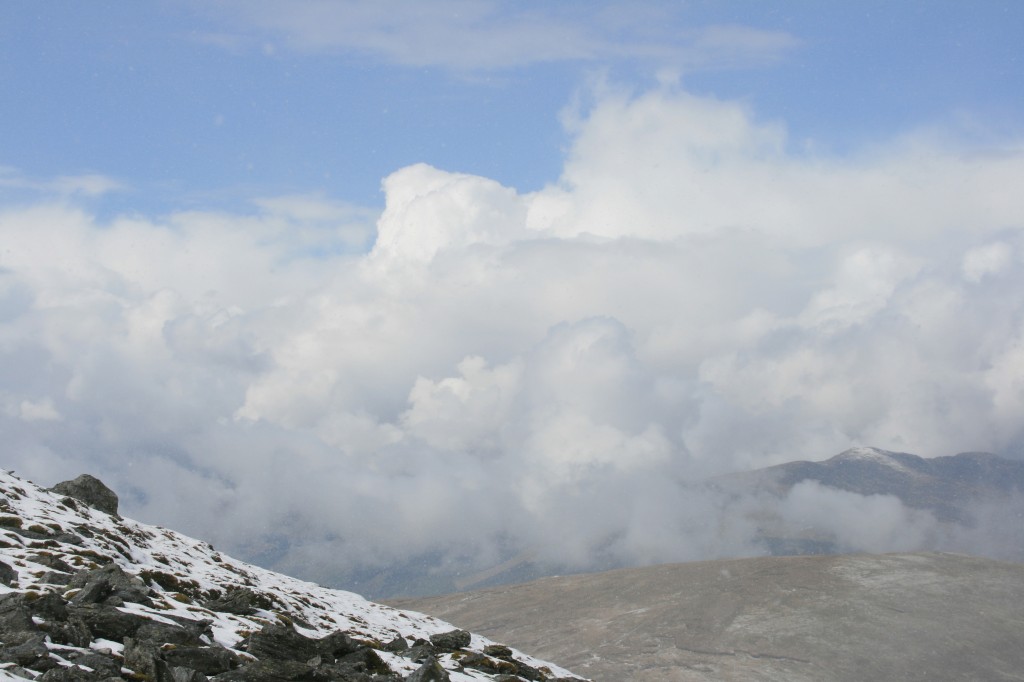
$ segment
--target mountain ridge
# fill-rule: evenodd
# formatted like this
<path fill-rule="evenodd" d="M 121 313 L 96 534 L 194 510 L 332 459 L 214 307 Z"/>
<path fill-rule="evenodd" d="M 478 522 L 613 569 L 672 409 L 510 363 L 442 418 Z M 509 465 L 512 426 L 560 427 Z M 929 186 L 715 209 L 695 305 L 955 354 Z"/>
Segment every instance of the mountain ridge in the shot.
<path fill-rule="evenodd" d="M 139 682 L 202 682 L 207 679 L 231 682 L 407 680 L 467 682 L 525 679 L 536 680 L 579 679 L 565 670 L 423 614 L 402 611 L 368 601 L 353 593 L 325 588 L 235 560 L 202 541 L 118 516 L 115 496 L 104 503 L 80 485 L 90 486 L 102 496 L 102 483 L 88 476 L 47 491 L 8 472 L 0 474 L 0 676 L 56 682 L 121 679 Z"/>

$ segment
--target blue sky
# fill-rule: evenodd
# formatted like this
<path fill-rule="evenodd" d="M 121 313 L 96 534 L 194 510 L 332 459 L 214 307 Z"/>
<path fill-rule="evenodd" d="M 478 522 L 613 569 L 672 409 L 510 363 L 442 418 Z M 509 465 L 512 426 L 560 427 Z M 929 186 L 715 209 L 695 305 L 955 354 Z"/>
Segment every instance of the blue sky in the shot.
<path fill-rule="evenodd" d="M 128 192 L 107 199 L 115 209 L 240 205 L 253 195 L 317 191 L 360 205 L 381 205 L 380 179 L 398 168 L 420 161 L 445 169 L 484 175 L 527 192 L 557 180 L 568 139 L 558 114 L 595 73 L 637 90 L 650 87 L 661 73 L 674 72 L 691 92 L 746 101 L 761 119 L 783 121 L 793 143 L 841 153 L 925 125 L 944 125 L 966 135 L 988 128 L 1018 132 L 1024 109 L 1024 67 L 1020 54 L 1024 7 L 1014 2 L 719 3 L 715 2 L 605 3 L 324 3 L 309 3 L 82 2 L 16 3 L 0 8 L 0 163 L 30 180 L 94 172 L 123 184 Z M 452 50 L 453 37 L 477 34 L 483 39 Z M 359 40 L 376 31 L 380 40 Z"/>
<path fill-rule="evenodd" d="M 970 450 L 1024 458 L 1024 4 L 1016 2 L 581 2 L 166 0 L 158 2 L 0 2 L 0 424 L 6 467 L 45 485 L 89 471 L 118 490 L 126 514 L 200 536 L 241 557 L 334 585 L 393 564 L 453 573 L 485 569 L 527 550 L 558 570 L 756 554 L 758 519 L 780 514 L 797 527 L 825 520 L 839 547 L 875 551 L 928 547 L 975 551 L 984 545 L 892 500 L 850 498 L 728 502 L 681 485 L 715 475 L 873 446 L 932 457 Z"/>

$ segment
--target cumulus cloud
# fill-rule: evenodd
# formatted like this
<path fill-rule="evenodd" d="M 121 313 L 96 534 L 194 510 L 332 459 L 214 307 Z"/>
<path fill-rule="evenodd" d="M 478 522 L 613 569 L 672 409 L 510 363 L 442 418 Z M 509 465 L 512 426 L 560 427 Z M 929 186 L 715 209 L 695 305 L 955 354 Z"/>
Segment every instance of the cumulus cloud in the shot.
<path fill-rule="evenodd" d="M 820 157 L 793 150 L 782 123 L 760 121 L 748 107 L 665 87 L 636 96 L 606 88 L 565 116 L 573 140 L 560 180 L 525 195 L 489 179 L 414 164 L 385 178 L 386 207 L 380 216 L 315 195 L 262 199 L 252 215 L 201 211 L 101 220 L 65 200 L 0 209 L 0 421 L 7 439 L 7 465 L 45 484 L 89 470 L 121 491 L 127 513 L 211 539 L 224 549 L 311 577 L 333 581 L 353 570 L 426 557 L 454 572 L 485 567 L 526 550 L 555 565 L 584 567 L 752 553 L 759 501 L 736 503 L 691 484 L 705 476 L 797 459 L 820 459 L 853 445 L 872 445 L 932 455 L 975 449 L 1024 456 L 1024 299 L 1024 195 L 1024 158 L 1014 153 L 980 156 L 925 136 L 900 139 L 848 157 Z M 806 486 L 795 489 L 778 513 L 792 523 L 826 509 L 843 548 L 894 549 L 928 540 L 930 521 L 893 503 Z M 870 518 L 867 530 L 844 520 Z"/>

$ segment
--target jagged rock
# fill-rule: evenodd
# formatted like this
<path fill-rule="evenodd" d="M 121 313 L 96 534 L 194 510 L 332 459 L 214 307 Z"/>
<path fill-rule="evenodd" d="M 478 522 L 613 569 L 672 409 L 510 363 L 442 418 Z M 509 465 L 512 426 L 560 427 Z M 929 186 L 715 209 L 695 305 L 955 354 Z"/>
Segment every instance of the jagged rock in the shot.
<path fill-rule="evenodd" d="M 31 611 L 25 602 L 25 595 L 18 593 L 13 593 L 0 597 L 0 639 L 7 647 L 20 645 L 31 640 L 40 634 L 40 627 L 33 621 Z"/>
<path fill-rule="evenodd" d="M 16 665 L 11 664 L 4 668 L 4 671 L 12 675 L 25 679 L 32 680 L 36 679 L 35 675 L 26 669 Z"/>
<path fill-rule="evenodd" d="M 11 566 L 4 562 L 0 561 L 0 583 L 9 586 L 16 586 L 18 578 L 18 572 Z"/>
<path fill-rule="evenodd" d="M 459 663 L 464 667 L 482 671 L 493 674 L 515 674 L 519 671 L 516 663 L 509 660 L 493 658 L 484 654 L 476 653 L 472 653 L 459 659 Z"/>
<path fill-rule="evenodd" d="M 98 604 L 83 604 L 79 605 L 71 604 L 68 608 L 70 616 L 80 618 L 85 624 L 94 637 L 119 641 L 134 635 L 142 626 L 151 621 L 143 616 L 124 612 L 110 606 Z"/>
<path fill-rule="evenodd" d="M 508 646 L 497 644 L 492 644 L 484 647 L 483 652 L 486 655 L 501 658 L 511 658 L 512 654 L 512 650 Z"/>
<path fill-rule="evenodd" d="M 68 619 L 68 612 L 66 606 L 66 601 L 58 594 L 54 592 L 46 592 L 34 599 L 26 601 L 25 605 L 33 615 L 38 616 L 47 620 L 57 620 L 62 621 Z"/>
<path fill-rule="evenodd" d="M 75 569 L 56 555 L 48 553 L 29 555 L 29 560 L 40 565 L 65 573 L 74 573 Z"/>
<path fill-rule="evenodd" d="M 450 677 L 447 671 L 434 659 L 430 659 L 408 677 L 406 678 L 407 682 L 450 682 Z"/>
<path fill-rule="evenodd" d="M 368 611 L 357 599 L 254 570 L 215 553 L 211 547 L 169 531 L 89 512 L 80 501 L 50 495 L 0 475 L 8 504 L 0 515 L 0 528 L 23 536 L 0 541 L 5 563 L 0 563 L 0 581 L 13 582 L 14 591 L 0 595 L 0 669 L 36 682 L 403 682 L 403 676 L 388 667 L 386 650 L 406 656 L 405 670 L 420 667 L 409 679 L 430 682 L 449 680 L 448 671 L 461 659 L 494 661 L 482 654 L 464 651 L 473 638 L 467 631 L 454 630 L 433 636 L 433 643 L 421 638 L 437 627 L 437 621 L 372 605 Z M 509 662 L 502 661 L 475 669 L 458 668 L 481 682 L 495 679 Z M 39 587 L 44 583 L 64 583 L 67 589 Z M 198 609 L 203 598 L 213 598 L 203 604 L 218 613 Z M 282 624 L 268 624 L 276 611 Z M 347 602 L 356 607 L 350 615 L 344 612 Z M 22 577 L 32 583 L 23 589 L 18 583 Z M 491 653 L 502 654 L 510 650 L 499 648 Z"/>
<path fill-rule="evenodd" d="M 435 634 L 430 636 L 430 641 L 433 646 L 440 650 L 447 651 L 456 651 L 468 647 L 471 642 L 471 633 L 464 630 L 457 629 L 451 631 Z"/>
<path fill-rule="evenodd" d="M 238 615 L 253 615 L 257 609 L 270 609 L 272 605 L 267 597 L 245 587 L 228 590 L 224 596 L 204 602 L 203 606 L 209 610 Z"/>
<path fill-rule="evenodd" d="M 139 641 L 128 636 L 124 641 L 124 665 L 149 682 L 171 682 L 171 675 L 167 665 L 162 659 L 160 649 L 151 642 Z"/>
<path fill-rule="evenodd" d="M 394 653 L 399 653 L 408 650 L 409 645 L 406 639 L 402 635 L 397 635 L 395 638 L 383 645 L 383 650 Z"/>
<path fill-rule="evenodd" d="M 328 678 L 324 676 L 318 676 L 313 666 L 293 660 L 257 660 L 233 670 L 219 675 L 213 678 L 219 682 L 269 682 L 296 681 L 327 682 Z"/>
<path fill-rule="evenodd" d="M 0 649 L 0 660 L 12 662 L 18 665 L 38 672 L 42 672 L 57 665 L 49 656 L 49 652 L 45 642 L 45 635 L 37 633 L 16 646 L 6 646 Z"/>
<path fill-rule="evenodd" d="M 72 578 L 71 575 L 64 573 L 52 571 L 48 571 L 37 580 L 41 584 L 60 586 L 66 586 Z"/>
<path fill-rule="evenodd" d="M 418 641 L 401 653 L 402 656 L 418 663 L 422 663 L 435 658 L 439 652 L 438 649 L 422 640 L 416 640 Z"/>
<path fill-rule="evenodd" d="M 189 668 L 183 667 L 171 667 L 170 669 L 173 682 L 208 682 L 208 678 L 205 674 Z"/>
<path fill-rule="evenodd" d="M 184 647 L 175 647 L 164 652 L 163 657 L 167 664 L 173 668 L 178 667 L 188 668 L 206 675 L 216 675 L 228 671 L 237 666 L 238 662 L 237 656 L 225 648 L 215 646 L 207 647 L 186 646 Z"/>
<path fill-rule="evenodd" d="M 96 682 L 101 678 L 96 674 L 77 666 L 58 666 L 49 670 L 38 679 L 39 682 Z"/>
<path fill-rule="evenodd" d="M 120 677 L 121 662 L 111 657 L 102 655 L 98 653 L 91 652 L 87 653 L 71 653 L 66 657 L 77 665 L 85 666 L 93 669 L 99 678 Z"/>
<path fill-rule="evenodd" d="M 118 511 L 118 498 L 115 493 L 98 479 L 88 474 L 83 474 L 75 479 L 61 482 L 52 487 L 51 491 L 76 499 L 100 511 L 116 516 Z"/>
<path fill-rule="evenodd" d="M 341 632 L 335 632 L 316 641 L 315 639 L 317 652 L 331 662 L 346 655 L 354 653 L 365 646 L 353 639 L 345 633 Z"/>
<path fill-rule="evenodd" d="M 357 651 L 349 654 L 339 659 L 338 663 L 357 672 L 382 673 L 390 672 L 390 668 L 386 664 L 374 650 L 368 647 L 362 647 Z"/>
<path fill-rule="evenodd" d="M 180 625 L 150 621 L 141 625 L 134 635 L 135 640 L 146 641 L 158 644 L 168 644 L 198 646 L 202 644 L 201 635 L 197 628 L 188 628 Z"/>
<path fill-rule="evenodd" d="M 139 578 L 125 572 L 114 562 L 99 568 L 77 573 L 68 584 L 68 588 L 79 588 L 79 592 L 71 600 L 74 604 L 107 603 L 116 607 L 126 602 L 134 602 L 149 605 L 153 603 L 149 596 L 150 588 Z"/>
<path fill-rule="evenodd" d="M 514 664 L 516 668 L 515 674 L 522 678 L 532 681 L 541 681 L 546 679 L 546 675 L 536 668 L 530 666 L 520 661 L 515 661 Z"/>
<path fill-rule="evenodd" d="M 268 659 L 298 661 L 307 661 L 318 655 L 318 642 L 299 633 L 289 626 L 279 625 L 267 625 L 260 631 L 251 635 L 247 643 L 247 652 L 261 660 Z"/>
<path fill-rule="evenodd" d="M 54 643 L 71 646 L 88 647 L 93 639 L 92 632 L 81 618 L 71 617 L 66 622 L 48 623 L 45 627 L 51 639 Z"/>

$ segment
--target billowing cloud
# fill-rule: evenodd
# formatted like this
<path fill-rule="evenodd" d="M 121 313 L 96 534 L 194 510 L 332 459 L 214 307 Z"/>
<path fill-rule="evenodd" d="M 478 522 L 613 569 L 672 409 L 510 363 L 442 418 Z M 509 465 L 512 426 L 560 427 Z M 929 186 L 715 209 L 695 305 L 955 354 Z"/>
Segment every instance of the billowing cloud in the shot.
<path fill-rule="evenodd" d="M 738 505 L 691 485 L 705 476 L 796 459 L 821 459 L 852 445 L 872 445 L 930 455 L 977 449 L 1024 457 L 1024 194 L 1024 155 L 1013 153 L 979 155 L 926 135 L 899 139 L 847 157 L 820 157 L 792 147 L 782 123 L 761 121 L 742 104 L 695 96 L 668 86 L 636 96 L 608 88 L 565 116 L 573 139 L 560 180 L 526 195 L 488 179 L 414 164 L 385 178 L 386 206 L 380 217 L 313 195 L 262 199 L 252 215 L 192 211 L 163 217 L 125 216 L 102 221 L 64 200 L 0 209 L 0 419 L 7 443 L 7 465 L 44 484 L 90 470 L 122 492 L 126 513 L 206 537 L 226 549 L 321 580 L 426 555 L 452 572 L 477 569 L 523 552 L 572 567 L 721 556 L 752 551 L 759 500 Z M 933 521 L 894 502 L 807 486 L 795 489 L 777 513 L 790 524 L 826 509 L 841 547 L 893 550 L 934 538 Z M 873 518 L 869 531 L 848 520 Z"/>

